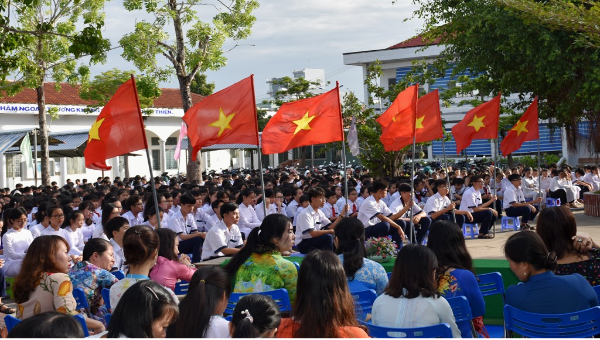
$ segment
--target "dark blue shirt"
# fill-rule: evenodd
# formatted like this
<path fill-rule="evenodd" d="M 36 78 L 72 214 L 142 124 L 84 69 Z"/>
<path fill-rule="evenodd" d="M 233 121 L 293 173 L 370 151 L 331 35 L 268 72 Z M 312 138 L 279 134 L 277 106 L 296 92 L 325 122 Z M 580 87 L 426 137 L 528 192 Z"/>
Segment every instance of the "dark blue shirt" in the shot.
<path fill-rule="evenodd" d="M 531 276 L 528 281 L 523 284 L 515 285 L 509 287 L 506 292 L 506 304 L 510 305 L 520 310 L 541 314 L 558 314 L 574 312 L 587 309 L 598 305 L 598 298 L 593 289 L 584 277 L 578 274 L 559 276 L 550 271 L 548 271 L 537 275 Z"/>

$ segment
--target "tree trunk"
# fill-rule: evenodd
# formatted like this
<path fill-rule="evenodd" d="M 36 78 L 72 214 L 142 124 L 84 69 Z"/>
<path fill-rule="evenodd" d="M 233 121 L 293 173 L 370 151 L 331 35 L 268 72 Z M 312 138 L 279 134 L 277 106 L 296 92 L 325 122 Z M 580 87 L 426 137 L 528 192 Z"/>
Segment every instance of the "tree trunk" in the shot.
<path fill-rule="evenodd" d="M 37 96 L 37 100 L 39 111 L 38 115 L 39 125 L 39 130 L 41 150 L 41 183 L 45 186 L 50 185 L 49 158 L 48 133 L 47 128 L 45 98 L 44 80 L 44 76 L 42 76 L 42 81 L 40 86 L 36 88 Z"/>
<path fill-rule="evenodd" d="M 196 161 L 192 161 L 192 158 L 188 159 L 188 163 L 186 168 L 187 172 L 187 179 L 188 183 L 192 183 L 194 180 L 197 183 L 201 183 L 202 165 L 201 151 L 198 151 Z M 184 112 L 186 112 L 192 105 L 191 93 L 190 88 L 190 84 L 185 77 L 178 76 L 180 87 L 180 94 L 181 94 Z M 189 147 L 193 147 L 190 144 Z"/>
<path fill-rule="evenodd" d="M 124 158 L 125 177 L 126 178 L 130 179 L 129 162 L 129 156 L 125 155 Z"/>
<path fill-rule="evenodd" d="M 508 164 L 508 168 L 512 169 L 512 168 L 516 167 L 514 165 L 514 159 L 512 155 L 513 154 L 509 154 L 507 157 Z"/>

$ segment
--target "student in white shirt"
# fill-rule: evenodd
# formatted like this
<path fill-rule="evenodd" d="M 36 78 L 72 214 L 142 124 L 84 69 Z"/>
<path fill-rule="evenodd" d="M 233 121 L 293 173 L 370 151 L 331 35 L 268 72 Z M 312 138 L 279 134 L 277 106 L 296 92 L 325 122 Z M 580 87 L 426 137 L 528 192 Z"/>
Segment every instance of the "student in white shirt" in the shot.
<path fill-rule="evenodd" d="M 452 181 L 452 186 L 450 189 L 450 195 L 451 199 L 456 205 L 460 205 L 464 192 L 466 189 L 464 183 L 464 179 L 462 178 L 454 178 Z"/>
<path fill-rule="evenodd" d="M 311 188 L 308 192 L 308 197 L 311 204 L 298 215 L 296 221 L 295 242 L 301 254 L 306 254 L 314 249 L 333 250 L 333 239 L 334 229 L 341 219 L 338 219 L 332 223 L 319 208 L 323 207 L 325 203 L 325 191 L 321 188 Z M 344 214 L 347 210 L 347 205 L 343 210 Z"/>
<path fill-rule="evenodd" d="M 337 208 L 335 204 L 337 203 L 337 196 L 334 191 L 327 190 L 329 191 L 325 191 L 325 195 L 326 201 L 323 207 L 321 208 L 320 209 L 331 222 L 335 221 L 340 216 L 340 212 Z"/>
<path fill-rule="evenodd" d="M 360 203 L 358 201 L 358 194 L 357 190 L 353 188 L 348 188 L 348 201 L 344 196 L 337 200 L 336 207 L 338 211 L 342 210 L 344 205 L 348 204 L 349 206 L 347 214 L 350 215 L 345 217 L 351 217 L 355 218 L 358 216 L 358 212 L 360 207 Z"/>
<path fill-rule="evenodd" d="M 439 179 L 434 182 L 434 187 L 437 192 L 429 198 L 424 208 L 425 213 L 432 219 L 432 223 L 439 220 L 454 220 L 461 227 L 467 219 L 470 222 L 474 219 L 469 211 L 465 211 L 455 210 L 455 203 L 451 202 L 447 195 L 449 191 L 448 188 L 447 181 L 443 179 Z M 453 210 L 455 214 L 452 214 Z"/>
<path fill-rule="evenodd" d="M 61 228 L 64 222 L 65 218 L 63 211 L 60 207 L 56 206 L 50 206 L 45 214 L 49 217 L 49 226 L 42 231 L 40 236 L 51 235 L 59 236 L 63 238 L 68 242 L 69 236 L 66 234 L 68 233 L 66 229 Z M 81 261 L 81 256 L 76 254 L 77 251 L 69 250 L 69 254 L 72 261 L 77 262 Z"/>
<path fill-rule="evenodd" d="M 583 180 L 584 181 L 593 185 L 593 191 L 600 190 L 600 177 L 598 167 L 594 166 L 586 166 L 585 169 L 585 174 Z"/>
<path fill-rule="evenodd" d="M 191 194 L 187 193 L 180 198 L 180 210 L 173 214 L 168 221 L 168 228 L 174 231 L 179 236 L 179 252 L 186 254 L 192 253 L 192 263 L 200 262 L 202 246 L 207 233 L 205 232 L 199 232 L 194 217 L 191 213 L 196 202 L 195 198 Z"/>
<path fill-rule="evenodd" d="M 265 189 L 265 193 L 266 197 L 262 202 L 256 205 L 255 210 L 257 217 L 261 222 L 266 217 L 264 211 L 264 205 L 267 204 L 267 216 L 271 214 L 282 214 L 286 217 L 286 206 L 283 202 L 284 198 L 282 191 L 279 189 Z"/>
<path fill-rule="evenodd" d="M 465 190 L 463 194 L 460 206 L 460 211 L 469 211 L 473 218 L 472 222 L 480 224 L 479 234 L 478 238 L 483 239 L 490 239 L 493 237 L 488 234 L 490 228 L 495 222 L 498 216 L 497 211 L 490 207 L 497 199 L 496 195 L 492 195 L 490 200 L 483 204 L 480 191 L 484 184 L 484 179 L 476 175 L 472 177 L 471 182 L 472 186 Z"/>
<path fill-rule="evenodd" d="M 296 211 L 300 202 L 299 201 L 300 198 L 303 194 L 303 190 L 299 188 L 295 188 L 292 192 L 293 196 L 293 200 L 289 203 L 286 209 L 286 215 L 292 219 L 294 215 L 295 216 Z"/>
<path fill-rule="evenodd" d="M 392 202 L 389 208 L 392 213 L 397 213 L 402 212 L 402 215 L 395 222 L 402 227 L 405 233 L 411 233 L 413 238 L 410 243 L 416 242 L 417 244 L 421 244 L 423 238 L 426 234 L 431 224 L 431 220 L 421 208 L 413 201 L 411 193 L 412 191 L 409 184 L 403 183 L 398 186 L 398 192 L 400 192 L 400 197 Z M 416 225 L 420 226 L 418 229 L 414 227 Z M 412 221 L 410 220 L 411 214 L 412 209 Z"/>
<path fill-rule="evenodd" d="M 510 186 L 504 193 L 503 206 L 507 216 L 514 217 L 521 217 L 520 229 L 525 230 L 534 229 L 527 223 L 534 220 L 539 211 L 539 206 L 535 206 L 534 204 L 541 202 L 541 197 L 529 203 L 526 203 L 524 194 L 520 187 L 522 183 L 522 180 L 519 174 L 511 174 L 508 178 L 512 185 L 512 189 Z"/>
<path fill-rule="evenodd" d="M 93 235 L 95 224 L 92 219 L 95 210 L 93 202 L 89 201 L 82 201 L 78 207 L 78 211 L 81 211 L 84 215 L 85 223 L 82 231 L 84 236 L 84 242 L 91 238 L 95 237 Z M 121 207 L 120 202 L 119 203 L 119 207 Z"/>
<path fill-rule="evenodd" d="M 210 216 L 206 224 L 206 226 L 207 232 L 215 226 L 222 218 L 220 214 L 220 207 L 225 203 L 221 200 L 217 200 L 213 202 L 212 201 L 212 205 L 214 214 Z"/>
<path fill-rule="evenodd" d="M 533 171 L 531 167 L 529 167 L 524 169 L 524 175 L 522 178 L 522 183 L 521 188 L 526 199 L 537 200 L 538 196 L 540 196 L 539 188 L 537 180 L 539 178 L 531 176 Z"/>
<path fill-rule="evenodd" d="M 299 203 L 300 202 L 297 208 L 294 217 L 293 215 L 292 224 L 295 231 L 296 229 L 296 224 L 298 216 L 310 205 L 310 201 L 308 195 L 305 194 L 300 197 Z"/>
<path fill-rule="evenodd" d="M 83 234 L 81 229 L 84 224 L 84 218 L 83 213 L 77 211 L 73 211 L 69 216 L 69 224 L 63 229 L 66 231 L 67 239 L 70 249 L 70 253 L 74 255 L 79 256 L 83 255 L 83 250 L 85 245 L 84 240 Z"/>
<path fill-rule="evenodd" d="M 108 241 L 109 239 L 107 235 L 105 234 L 103 226 L 111 219 L 115 217 L 120 217 L 120 213 L 119 208 L 112 203 L 108 203 L 103 206 L 101 223 L 97 224 L 94 229 L 92 237 L 95 238 L 102 238 Z"/>
<path fill-rule="evenodd" d="M 244 244 L 241 233 L 236 224 L 239 220 L 239 210 L 237 204 L 230 202 L 221 204 L 220 211 L 222 219 L 212 228 L 208 231 L 202 250 L 202 261 L 216 257 L 236 255 Z"/>
<path fill-rule="evenodd" d="M 2 237 L 2 243 L 4 251 L 4 257 L 6 261 L 4 265 L 5 276 L 10 277 L 16 277 L 19 272 L 27 250 L 33 241 L 33 237 L 30 231 L 24 228 L 27 222 L 27 218 L 26 211 L 22 208 L 16 208 L 5 211 L 6 216 L 5 216 L 7 232 Z"/>
<path fill-rule="evenodd" d="M 204 200 L 207 195 L 206 189 L 203 194 L 203 192 L 199 190 L 193 190 L 191 193 L 194 197 L 196 201 L 192 213 L 196 222 L 197 227 L 199 232 L 206 232 L 207 230 L 205 227 L 208 220 L 210 216 L 203 208 Z M 165 225 L 161 227 L 166 227 Z"/>
<path fill-rule="evenodd" d="M 128 220 L 130 226 L 142 225 L 143 219 L 142 214 L 144 207 L 143 203 L 139 195 L 131 195 L 127 201 L 127 208 L 130 210 L 121 216 Z"/>
<path fill-rule="evenodd" d="M 111 271 L 126 270 L 125 262 L 125 258 L 123 250 L 123 238 L 126 232 L 130 227 L 128 222 L 126 218 L 120 216 L 110 219 L 104 227 L 105 233 L 109 238 L 109 241 L 113 247 L 113 253 L 115 262 Z"/>
<path fill-rule="evenodd" d="M 141 225 L 146 225 L 150 227 L 155 231 L 158 227 L 158 220 L 162 221 L 164 214 L 163 210 L 160 206 L 158 207 L 159 211 L 157 215 L 157 213 L 154 204 L 150 205 L 148 209 L 145 209 L 144 214 L 144 221 Z M 166 228 L 166 225 L 161 224 L 161 228 Z"/>
<path fill-rule="evenodd" d="M 261 222 L 258 218 L 255 210 L 254 205 L 256 198 L 254 190 L 250 188 L 247 188 L 241 193 L 237 203 L 239 204 L 239 222 L 237 223 L 238 227 L 243 234 L 247 237 L 253 229 L 260 226 Z"/>
<path fill-rule="evenodd" d="M 362 221 L 365 228 L 365 237 L 384 237 L 390 235 L 393 241 L 395 241 L 397 246 L 400 248 L 405 237 L 405 233 L 395 221 L 402 215 L 401 212 L 393 214 L 382 199 L 387 195 L 387 185 L 383 182 L 376 180 L 370 188 L 371 195 L 361 203 L 360 209 L 357 218 Z"/>
<path fill-rule="evenodd" d="M 359 193 L 357 200 L 358 204 L 361 205 L 364 201 L 364 200 L 370 196 L 369 187 L 365 186 L 363 186 L 359 188 L 361 189 L 356 189 L 360 192 Z"/>
<path fill-rule="evenodd" d="M 565 205 L 571 208 L 578 208 L 574 203 L 575 199 L 574 193 L 570 189 L 572 188 L 566 184 L 564 180 L 567 176 L 566 172 L 553 169 L 551 173 L 553 177 L 550 182 L 549 188 L 549 192 L 548 197 L 553 198 L 560 198 L 561 205 Z"/>
<path fill-rule="evenodd" d="M 34 223 L 38 223 L 30 227 L 29 229 L 34 239 L 39 236 L 44 229 L 49 226 L 49 219 L 46 215 L 46 211 L 50 203 L 45 201 L 40 203 L 38 211 L 35 216 Z"/>

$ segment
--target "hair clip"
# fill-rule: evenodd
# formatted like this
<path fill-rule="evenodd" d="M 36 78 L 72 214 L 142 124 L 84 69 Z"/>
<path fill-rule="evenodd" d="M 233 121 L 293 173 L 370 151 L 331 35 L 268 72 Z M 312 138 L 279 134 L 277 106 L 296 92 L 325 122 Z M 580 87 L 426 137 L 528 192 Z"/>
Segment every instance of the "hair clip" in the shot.
<path fill-rule="evenodd" d="M 158 301 L 159 299 L 157 295 L 155 291 L 154 293 L 154 290 L 147 286 L 144 287 L 147 288 Z"/>
<path fill-rule="evenodd" d="M 249 319 L 252 324 L 253 322 L 253 318 L 247 309 L 243 311 L 241 311 L 242 316 L 243 315 L 246 315 L 245 319 Z"/>
<path fill-rule="evenodd" d="M 205 283 L 206 285 L 206 281 L 203 279 L 202 279 L 198 282 Z"/>
<path fill-rule="evenodd" d="M 134 230 L 134 233 L 138 235 L 141 235 L 141 229 L 138 229 Z"/>
<path fill-rule="evenodd" d="M 260 235 L 262 230 L 259 228 L 257 236 L 258 235 Z"/>

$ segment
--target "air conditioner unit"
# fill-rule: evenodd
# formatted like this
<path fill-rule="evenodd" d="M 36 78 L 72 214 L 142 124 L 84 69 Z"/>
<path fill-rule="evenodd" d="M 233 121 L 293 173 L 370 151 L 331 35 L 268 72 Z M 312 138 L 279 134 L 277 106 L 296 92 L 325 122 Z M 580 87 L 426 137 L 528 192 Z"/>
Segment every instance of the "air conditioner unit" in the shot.
<path fill-rule="evenodd" d="M 24 180 L 33 180 L 34 178 L 34 173 L 33 169 L 27 166 L 26 162 L 22 161 L 21 164 L 21 179 Z M 55 176 L 55 168 L 56 168 L 54 159 L 50 159 L 49 162 L 49 170 L 50 176 Z M 38 172 L 38 178 L 41 178 L 41 163 L 39 160 L 36 164 Z"/>

